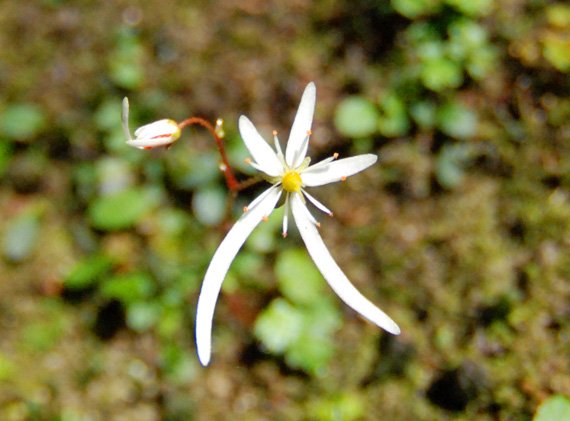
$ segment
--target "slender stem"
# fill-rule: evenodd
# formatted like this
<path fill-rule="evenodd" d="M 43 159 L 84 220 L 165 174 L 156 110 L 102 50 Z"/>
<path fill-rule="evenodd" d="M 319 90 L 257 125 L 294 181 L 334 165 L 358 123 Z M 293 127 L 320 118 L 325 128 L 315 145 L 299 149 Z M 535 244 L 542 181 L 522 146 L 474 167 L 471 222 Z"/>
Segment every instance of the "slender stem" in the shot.
<path fill-rule="evenodd" d="M 235 177 L 228 160 L 223 143 L 223 141 L 217 133 L 211 123 L 204 119 L 199 117 L 191 117 L 178 124 L 179 128 L 182 129 L 187 126 L 194 125 L 199 125 L 207 129 L 214 138 L 215 139 L 217 148 L 222 160 L 223 165 L 222 170 L 224 174 L 227 186 L 234 194 L 246 187 L 242 187 Z"/>

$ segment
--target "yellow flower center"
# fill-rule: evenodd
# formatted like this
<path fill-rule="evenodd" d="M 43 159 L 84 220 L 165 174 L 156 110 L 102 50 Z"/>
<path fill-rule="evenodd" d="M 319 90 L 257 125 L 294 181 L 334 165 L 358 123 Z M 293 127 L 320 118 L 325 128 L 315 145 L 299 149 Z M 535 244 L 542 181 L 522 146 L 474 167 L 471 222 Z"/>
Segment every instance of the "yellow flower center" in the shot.
<path fill-rule="evenodd" d="M 300 191 L 302 184 L 301 176 L 298 172 L 294 171 L 289 171 L 285 173 L 282 179 L 282 185 L 284 190 L 288 192 L 296 192 Z"/>

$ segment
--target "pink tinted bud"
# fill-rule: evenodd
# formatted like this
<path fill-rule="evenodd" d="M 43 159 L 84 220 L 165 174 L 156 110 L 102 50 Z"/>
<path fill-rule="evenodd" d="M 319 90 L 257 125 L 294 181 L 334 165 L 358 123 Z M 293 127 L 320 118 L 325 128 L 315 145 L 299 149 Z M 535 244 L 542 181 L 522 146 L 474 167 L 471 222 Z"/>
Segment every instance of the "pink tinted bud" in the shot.
<path fill-rule="evenodd" d="M 176 141 L 181 136 L 181 131 L 176 122 L 170 119 L 164 119 L 142 126 L 135 131 L 135 138 L 127 140 L 128 145 L 142 149 L 150 149 L 163 146 L 167 146 Z"/>
<path fill-rule="evenodd" d="M 132 139 L 128 125 L 128 117 L 129 105 L 126 97 L 123 101 L 122 120 L 123 128 L 128 145 L 141 149 L 152 149 L 158 147 L 168 146 L 177 140 L 181 134 L 181 130 L 176 121 L 169 119 L 164 119 L 142 126 L 135 131 L 135 137 Z"/>

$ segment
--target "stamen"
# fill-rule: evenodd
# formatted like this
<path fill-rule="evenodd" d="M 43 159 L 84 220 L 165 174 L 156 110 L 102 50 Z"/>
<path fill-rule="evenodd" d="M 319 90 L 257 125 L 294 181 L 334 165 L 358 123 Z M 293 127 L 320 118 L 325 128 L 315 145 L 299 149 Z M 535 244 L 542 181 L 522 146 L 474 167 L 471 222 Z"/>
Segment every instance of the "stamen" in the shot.
<path fill-rule="evenodd" d="M 312 130 L 309 129 L 307 132 L 307 135 L 308 137 L 312 135 Z"/>
<path fill-rule="evenodd" d="M 333 155 L 333 159 L 337 159 L 339 155 L 339 153 L 335 152 Z"/>
<path fill-rule="evenodd" d="M 246 213 L 249 211 L 249 208 L 246 206 L 243 207 L 243 212 Z"/>
<path fill-rule="evenodd" d="M 219 167 L 220 171 L 225 172 L 227 169 L 226 163 L 225 165 L 223 162 L 219 164 Z"/>
<path fill-rule="evenodd" d="M 245 158 L 244 161 L 245 164 L 250 165 L 252 162 L 251 158 L 247 157 L 249 158 Z"/>
<path fill-rule="evenodd" d="M 317 226 L 320 226 L 320 223 L 316 220 L 312 214 L 306 206 L 304 206 L 303 209 L 308 218 L 311 222 L 312 223 Z M 301 192 L 297 192 L 297 194 L 302 203 L 306 205 L 305 197 L 304 196 Z"/>
<path fill-rule="evenodd" d="M 319 229 L 321 226 L 320 222 L 316 222 L 315 226 L 316 225 Z"/>
<path fill-rule="evenodd" d="M 331 211 L 324 205 L 314 197 L 307 192 L 306 190 L 302 189 L 302 192 L 304 196 L 306 196 L 313 205 L 323 212 L 331 216 L 333 215 L 332 211 Z"/>
<path fill-rule="evenodd" d="M 278 133 L 277 130 L 273 130 L 274 143 L 276 152 L 278 157 L 278 158 L 283 166 L 284 167 L 286 167 L 285 159 L 281 148 L 279 140 L 277 136 Z"/>
<path fill-rule="evenodd" d="M 282 232 L 282 237 L 285 238 L 287 237 L 287 232 Z"/>
<path fill-rule="evenodd" d="M 313 170 L 324 167 L 325 166 L 334 160 L 336 158 L 333 156 L 326 158 L 323 160 L 318 162 L 312 166 L 311 165 L 310 170 Z"/>
<path fill-rule="evenodd" d="M 268 216 L 263 216 L 262 219 L 263 222 L 267 222 L 268 220 Z"/>
<path fill-rule="evenodd" d="M 216 121 L 215 129 L 214 130 L 217 136 L 221 139 L 223 139 L 225 136 L 225 131 L 223 127 L 223 120 L 222 118 L 218 118 Z"/>
<path fill-rule="evenodd" d="M 345 176 L 341 176 L 340 179 L 342 182 L 346 181 L 347 177 Z"/>

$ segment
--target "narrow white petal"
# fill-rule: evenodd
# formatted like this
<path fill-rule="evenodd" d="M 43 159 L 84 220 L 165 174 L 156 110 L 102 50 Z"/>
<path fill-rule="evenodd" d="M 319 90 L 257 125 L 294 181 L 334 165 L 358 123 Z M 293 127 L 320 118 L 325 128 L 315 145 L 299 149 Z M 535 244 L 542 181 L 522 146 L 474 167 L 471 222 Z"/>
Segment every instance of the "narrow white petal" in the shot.
<path fill-rule="evenodd" d="M 245 144 L 257 165 L 268 175 L 273 177 L 281 175 L 283 171 L 283 167 L 275 152 L 267 142 L 261 136 L 253 124 L 247 117 L 242 115 L 239 119 L 239 130 L 242 138 Z"/>
<path fill-rule="evenodd" d="M 325 165 L 316 165 L 308 168 L 300 174 L 304 186 L 313 187 L 323 185 L 342 180 L 359 172 L 373 165 L 377 160 L 377 156 L 372 154 L 366 154 L 338 160 L 330 162 Z"/>
<path fill-rule="evenodd" d="M 304 190 L 302 190 L 302 192 L 313 205 L 323 212 L 326 213 L 331 216 L 333 215 L 333 212 L 331 211 L 323 204 L 314 197 Z"/>
<path fill-rule="evenodd" d="M 281 194 L 281 189 L 274 186 L 268 190 L 268 194 L 249 211 L 244 213 L 228 233 L 216 251 L 206 272 L 198 300 L 196 318 L 196 339 L 198 356 L 201 363 L 205 366 L 209 363 L 211 354 L 211 332 L 215 307 L 222 284 L 231 263 L 249 235 L 262 219 L 272 212 Z"/>
<path fill-rule="evenodd" d="M 306 155 L 308 144 L 306 140 L 309 131 L 310 131 L 314 114 L 316 97 L 316 87 L 314 83 L 310 82 L 305 89 L 297 112 L 293 123 L 286 148 L 286 161 L 290 168 L 295 168 L 302 162 Z"/>
<path fill-rule="evenodd" d="M 318 268 L 331 287 L 344 302 L 370 321 L 389 332 L 396 335 L 400 333 L 400 329 L 394 321 L 360 293 L 352 284 L 333 259 L 319 234 L 317 229 L 306 216 L 306 211 L 305 206 L 297 196 L 291 196 L 291 207 L 294 219 L 304 242 L 311 257 Z"/>
<path fill-rule="evenodd" d="M 284 208 L 283 225 L 282 235 L 285 237 L 287 236 L 288 228 L 289 205 L 289 194 L 287 194 L 285 200 Z"/>

